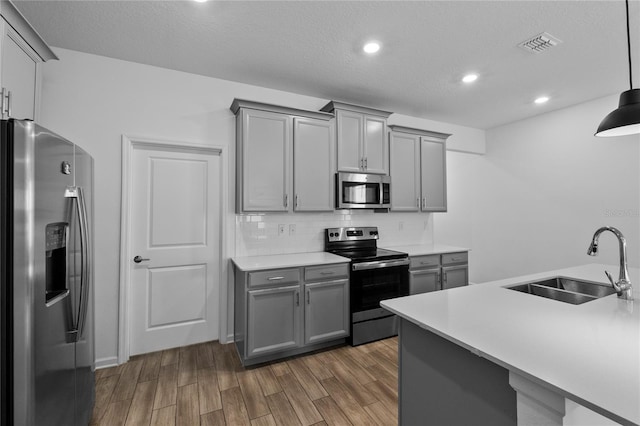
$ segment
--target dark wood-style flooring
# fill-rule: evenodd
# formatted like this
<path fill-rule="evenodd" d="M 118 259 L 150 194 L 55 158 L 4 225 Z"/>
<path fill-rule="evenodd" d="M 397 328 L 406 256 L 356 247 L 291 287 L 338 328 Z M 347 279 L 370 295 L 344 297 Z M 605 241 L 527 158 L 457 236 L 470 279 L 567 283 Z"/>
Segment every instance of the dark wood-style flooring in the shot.
<path fill-rule="evenodd" d="M 397 337 L 355 347 L 345 346 L 248 368 L 241 367 L 234 345 L 222 345 L 216 341 L 136 356 L 123 365 L 96 371 L 96 401 L 91 424 L 108 426 L 123 425 L 348 425 L 397 425 Z"/>

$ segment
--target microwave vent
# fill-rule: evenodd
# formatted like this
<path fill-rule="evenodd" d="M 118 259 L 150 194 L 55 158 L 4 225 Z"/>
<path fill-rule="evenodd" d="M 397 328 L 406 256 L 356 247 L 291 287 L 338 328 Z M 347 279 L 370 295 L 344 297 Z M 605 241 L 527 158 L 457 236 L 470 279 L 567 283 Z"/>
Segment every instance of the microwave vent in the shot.
<path fill-rule="evenodd" d="M 544 33 L 539 34 L 524 41 L 517 46 L 521 48 L 532 53 L 540 53 L 545 51 L 563 42 L 546 32 L 542 32 Z"/>

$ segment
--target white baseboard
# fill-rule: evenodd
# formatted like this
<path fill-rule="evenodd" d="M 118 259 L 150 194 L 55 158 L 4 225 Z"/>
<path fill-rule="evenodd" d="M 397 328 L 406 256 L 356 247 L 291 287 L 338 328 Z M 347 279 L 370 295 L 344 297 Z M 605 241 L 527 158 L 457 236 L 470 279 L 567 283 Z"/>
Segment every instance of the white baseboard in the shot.
<path fill-rule="evenodd" d="M 96 370 L 110 367 L 117 366 L 118 364 L 118 358 L 115 356 L 111 357 L 104 358 L 98 359 L 96 359 L 95 364 L 95 366 Z"/>

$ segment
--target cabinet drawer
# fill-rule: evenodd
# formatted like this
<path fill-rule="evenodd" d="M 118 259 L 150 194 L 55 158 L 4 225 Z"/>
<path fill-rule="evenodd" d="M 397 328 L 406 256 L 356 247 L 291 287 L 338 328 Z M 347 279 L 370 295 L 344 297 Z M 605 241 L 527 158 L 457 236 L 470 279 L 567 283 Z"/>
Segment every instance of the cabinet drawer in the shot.
<path fill-rule="evenodd" d="M 410 257 L 410 269 L 431 268 L 436 267 L 440 265 L 440 255 L 436 255 L 414 256 Z"/>
<path fill-rule="evenodd" d="M 466 263 L 468 262 L 468 253 L 466 252 L 456 252 L 458 253 L 453 253 L 443 254 L 442 257 L 442 265 L 444 265 Z"/>
<path fill-rule="evenodd" d="M 332 265 L 322 266 L 306 267 L 304 270 L 304 280 L 307 281 L 330 280 L 341 278 L 348 278 L 349 268 L 349 264 L 342 264 L 338 265 Z"/>
<path fill-rule="evenodd" d="M 249 273 L 248 282 L 248 286 L 253 288 L 260 287 L 278 285 L 293 283 L 298 283 L 300 280 L 300 274 L 299 269 L 283 269 L 279 270 L 274 270 L 254 272 Z"/>

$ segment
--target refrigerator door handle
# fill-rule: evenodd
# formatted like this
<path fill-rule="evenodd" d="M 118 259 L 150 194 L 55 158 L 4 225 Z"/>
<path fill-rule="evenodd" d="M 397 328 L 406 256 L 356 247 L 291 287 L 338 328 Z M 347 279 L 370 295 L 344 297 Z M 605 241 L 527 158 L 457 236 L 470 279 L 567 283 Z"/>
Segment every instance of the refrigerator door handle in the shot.
<path fill-rule="evenodd" d="M 88 305 L 88 298 L 90 271 L 89 253 L 90 239 L 88 228 L 88 224 L 86 206 L 82 187 L 74 186 L 66 188 L 65 197 L 74 201 L 78 218 L 80 236 L 81 254 L 81 272 L 80 291 L 77 316 L 75 316 L 72 330 L 68 332 L 70 340 L 77 342 L 82 337 L 86 320 Z"/>

